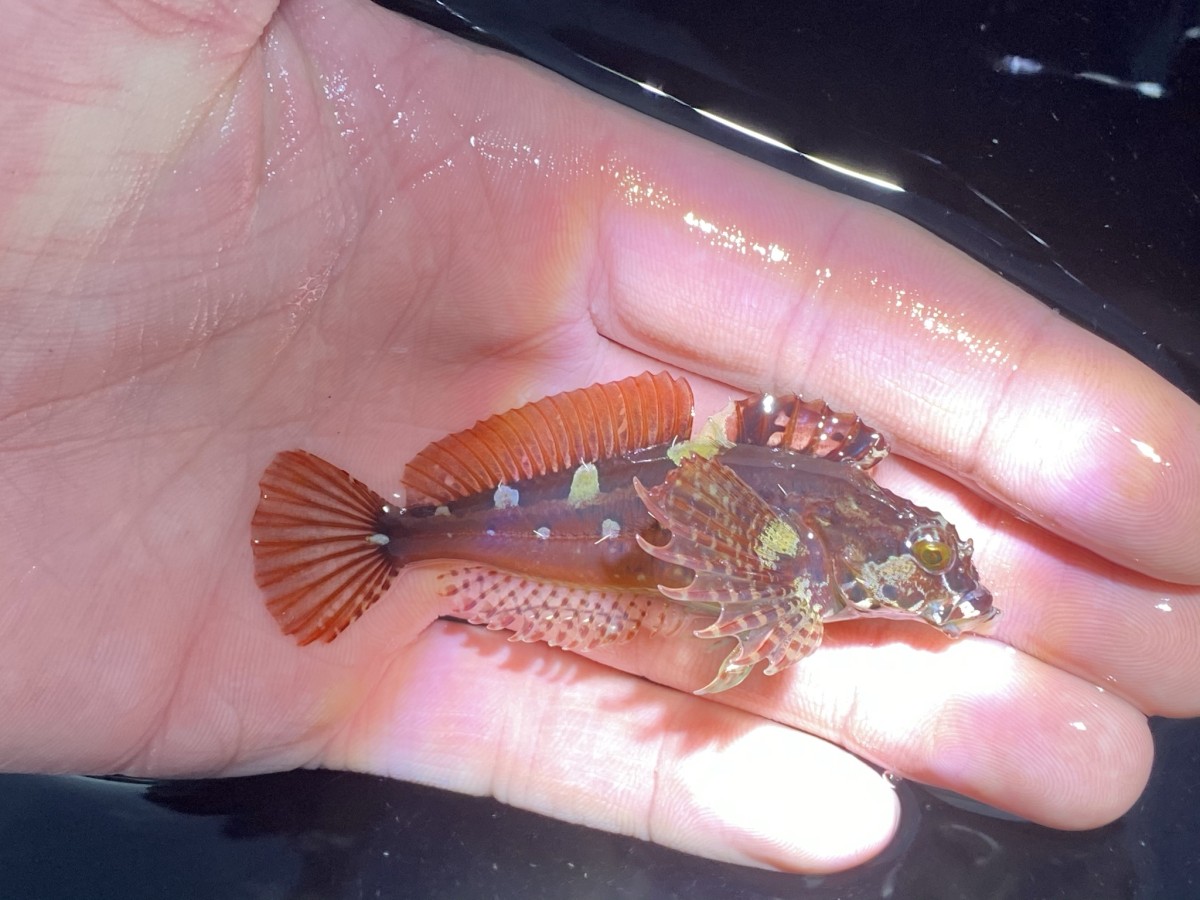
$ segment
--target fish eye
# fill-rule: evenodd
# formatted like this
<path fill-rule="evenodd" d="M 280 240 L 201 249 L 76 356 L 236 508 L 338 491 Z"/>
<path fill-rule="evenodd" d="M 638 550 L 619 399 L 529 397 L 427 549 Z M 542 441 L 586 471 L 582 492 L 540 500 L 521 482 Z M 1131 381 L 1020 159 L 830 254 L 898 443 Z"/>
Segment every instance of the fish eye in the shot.
<path fill-rule="evenodd" d="M 941 540 L 929 537 L 922 537 L 912 542 L 912 554 L 920 566 L 931 573 L 941 572 L 949 567 L 954 562 L 954 553 L 949 544 Z"/>

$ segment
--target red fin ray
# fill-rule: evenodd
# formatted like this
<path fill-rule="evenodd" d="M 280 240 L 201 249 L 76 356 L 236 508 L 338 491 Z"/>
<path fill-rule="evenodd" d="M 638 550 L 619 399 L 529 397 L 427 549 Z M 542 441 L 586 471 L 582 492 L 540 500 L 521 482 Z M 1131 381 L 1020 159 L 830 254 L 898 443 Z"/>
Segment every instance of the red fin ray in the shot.
<path fill-rule="evenodd" d="M 772 675 L 816 650 L 822 640 L 823 626 L 820 618 L 806 598 L 793 595 L 779 598 L 771 605 L 749 603 L 724 606 L 716 622 L 694 633 L 703 638 L 733 637 L 739 642 L 723 663 L 717 677 L 698 693 L 714 693 L 739 684 L 760 660 L 766 660 L 765 674 Z"/>
<path fill-rule="evenodd" d="M 304 450 L 278 453 L 260 480 L 260 500 L 251 524 L 256 580 L 266 596 L 267 606 L 283 631 L 303 645 L 317 640 L 330 641 L 369 607 L 388 587 L 397 570 L 385 546 L 377 542 L 379 519 L 385 505 L 383 499 L 342 470 Z"/>
<path fill-rule="evenodd" d="M 737 645 L 722 664 L 715 680 L 697 693 L 715 693 L 740 683 L 758 661 L 767 661 L 766 673 L 773 674 L 816 649 L 822 637 L 821 609 L 830 609 L 837 601 L 827 580 L 824 550 L 818 538 L 805 526 L 781 516 L 730 469 L 719 462 L 692 455 L 668 475 L 663 484 L 649 490 L 635 480 L 635 486 L 650 514 L 673 535 L 665 546 L 656 546 L 638 538 L 643 550 L 656 558 L 695 570 L 694 582 L 683 588 L 659 587 L 661 594 L 693 608 L 720 607 L 716 621 L 694 633 L 703 638 L 735 637 Z"/>
<path fill-rule="evenodd" d="M 497 486 L 628 453 L 645 447 L 689 438 L 692 425 L 692 392 L 687 382 L 664 373 L 646 374 L 554 395 L 484 420 L 466 430 L 431 443 L 406 466 L 402 481 L 409 490 L 409 503 L 444 503 Z"/>
<path fill-rule="evenodd" d="M 579 651 L 630 639 L 639 631 L 657 632 L 669 628 L 669 615 L 664 601 L 653 597 L 543 583 L 518 575 L 472 566 L 447 572 L 439 577 L 442 595 L 452 598 L 452 615 L 461 616 L 471 623 L 485 625 L 491 630 L 511 630 L 510 640 L 529 642 L 541 641 L 555 647 Z"/>

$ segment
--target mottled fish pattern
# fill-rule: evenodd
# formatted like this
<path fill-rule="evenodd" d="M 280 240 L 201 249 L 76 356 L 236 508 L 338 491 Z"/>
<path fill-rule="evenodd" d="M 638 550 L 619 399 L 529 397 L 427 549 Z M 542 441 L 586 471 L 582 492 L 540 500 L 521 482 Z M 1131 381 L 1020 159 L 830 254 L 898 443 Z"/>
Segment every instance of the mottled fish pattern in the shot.
<path fill-rule="evenodd" d="M 263 474 L 251 531 L 257 581 L 280 628 L 302 644 L 333 640 L 385 593 L 401 568 L 426 560 L 452 561 L 439 580 L 452 615 L 525 639 L 578 650 L 629 638 L 639 631 L 673 630 L 683 618 L 703 617 L 695 636 L 736 642 L 702 694 L 738 685 L 760 661 L 771 675 L 816 650 L 825 624 L 861 615 L 925 621 L 952 637 L 986 622 L 998 614 L 972 563 L 972 546 L 942 517 L 878 486 L 868 471 L 887 454 L 885 439 L 855 416 L 836 412 L 820 401 L 764 394 L 731 403 L 692 437 L 692 392 L 686 380 L 665 373 L 645 374 L 543 398 L 436 441 L 416 455 L 404 469 L 407 507 L 395 506 L 336 466 L 301 449 L 279 453 Z"/>

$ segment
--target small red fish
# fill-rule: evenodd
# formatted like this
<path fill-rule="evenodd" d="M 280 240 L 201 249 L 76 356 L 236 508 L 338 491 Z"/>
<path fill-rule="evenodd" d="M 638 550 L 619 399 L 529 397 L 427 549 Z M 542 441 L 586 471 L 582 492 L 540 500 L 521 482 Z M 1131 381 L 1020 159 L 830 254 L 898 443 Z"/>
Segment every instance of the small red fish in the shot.
<path fill-rule="evenodd" d="M 303 643 L 331 641 L 382 595 L 403 566 L 426 560 L 455 560 L 469 564 L 441 576 L 455 616 L 513 633 L 514 638 L 582 650 L 663 626 L 663 598 L 715 621 L 693 633 L 702 638 L 734 638 L 737 643 L 704 693 L 736 686 L 760 660 L 770 675 L 812 652 L 820 643 L 824 623 L 864 615 L 924 620 L 952 637 L 997 615 L 971 561 L 972 548 L 941 515 L 922 509 L 878 486 L 866 471 L 888 452 L 883 438 L 855 417 L 795 396 L 761 395 L 735 403 L 692 438 L 692 392 L 686 381 L 666 374 L 647 374 L 558 394 L 497 415 L 428 446 L 407 465 L 403 478 L 409 507 L 394 506 L 342 470 L 303 450 L 278 453 L 260 481 L 260 500 L 251 525 L 256 578 L 281 629 Z"/>

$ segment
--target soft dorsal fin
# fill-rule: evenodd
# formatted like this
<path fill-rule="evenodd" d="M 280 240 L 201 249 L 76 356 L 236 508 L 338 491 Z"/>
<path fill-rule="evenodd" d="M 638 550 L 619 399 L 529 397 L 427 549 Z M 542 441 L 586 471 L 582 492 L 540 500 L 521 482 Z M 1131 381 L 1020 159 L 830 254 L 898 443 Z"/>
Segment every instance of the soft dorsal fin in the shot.
<path fill-rule="evenodd" d="M 647 373 L 554 395 L 485 419 L 465 430 L 431 443 L 406 466 L 402 480 L 408 491 L 408 503 L 444 503 L 493 488 L 497 485 L 570 469 L 584 463 L 616 457 L 647 447 L 690 438 L 692 426 L 692 391 L 686 380 L 666 373 Z"/>

